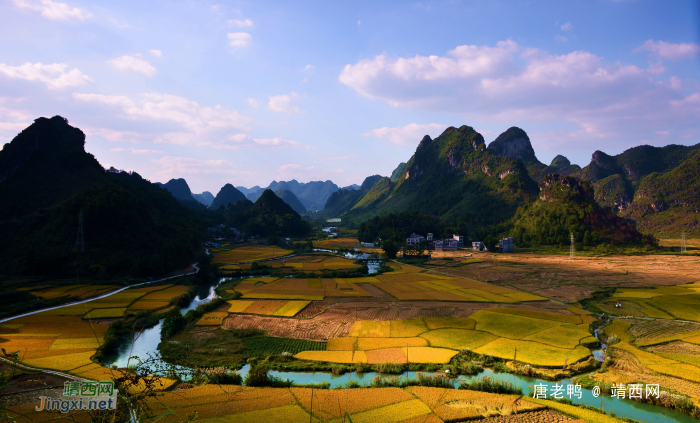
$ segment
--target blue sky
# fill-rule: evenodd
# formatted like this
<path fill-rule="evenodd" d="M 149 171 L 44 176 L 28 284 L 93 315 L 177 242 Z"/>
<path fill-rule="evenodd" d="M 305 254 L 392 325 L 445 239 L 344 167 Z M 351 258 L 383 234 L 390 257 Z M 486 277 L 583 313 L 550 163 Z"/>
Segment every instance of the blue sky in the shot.
<path fill-rule="evenodd" d="M 399 162 L 408 160 L 423 135 L 437 136 L 448 126 L 472 125 L 489 142 L 512 125 L 528 132 L 539 159 L 548 164 L 557 153 L 585 166 L 596 149 L 615 155 L 635 145 L 697 144 L 700 138 L 700 7 L 698 1 L 589 1 L 283 2 L 149 1 L 91 2 L 80 0 L 0 0 L 0 141 L 7 142 L 39 116 L 62 115 L 87 134 L 86 148 L 104 165 L 135 171 L 155 182 L 184 176 L 194 192 L 217 191 L 226 183 L 267 186 L 272 180 L 331 180 L 342 186 L 358 183 L 371 174 L 389 175 Z"/>

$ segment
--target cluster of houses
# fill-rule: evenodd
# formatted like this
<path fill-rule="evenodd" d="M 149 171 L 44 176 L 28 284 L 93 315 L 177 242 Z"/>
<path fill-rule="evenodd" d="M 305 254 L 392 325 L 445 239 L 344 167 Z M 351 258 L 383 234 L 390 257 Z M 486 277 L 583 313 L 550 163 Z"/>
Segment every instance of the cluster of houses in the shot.
<path fill-rule="evenodd" d="M 460 235 L 454 234 L 452 238 L 446 238 L 442 240 L 433 240 L 433 233 L 428 233 L 426 238 L 418 234 L 412 233 L 406 240 L 406 245 L 413 246 L 419 245 L 422 241 L 427 241 L 427 247 L 429 250 L 444 251 L 453 251 L 464 247 L 464 237 Z M 508 237 L 500 240 L 497 250 L 501 252 L 513 252 L 514 248 L 514 241 L 512 237 Z M 487 249 L 484 243 L 479 241 L 472 242 L 472 249 L 479 251 L 486 251 Z"/>
<path fill-rule="evenodd" d="M 464 237 L 460 235 L 454 234 L 452 238 L 446 238 L 442 240 L 433 240 L 433 233 L 428 233 L 426 237 L 413 233 L 406 239 L 406 243 L 410 246 L 415 246 L 426 240 L 429 250 L 444 251 L 452 251 L 464 247 Z"/>

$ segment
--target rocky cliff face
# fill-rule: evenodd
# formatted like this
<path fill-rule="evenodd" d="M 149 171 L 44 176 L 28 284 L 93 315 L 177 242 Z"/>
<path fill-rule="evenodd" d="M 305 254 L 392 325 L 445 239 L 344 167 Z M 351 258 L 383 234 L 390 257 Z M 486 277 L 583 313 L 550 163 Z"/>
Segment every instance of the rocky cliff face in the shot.
<path fill-rule="evenodd" d="M 570 176 L 562 176 L 555 173 L 546 176 L 540 184 L 540 193 L 539 198 L 543 201 L 552 201 L 565 199 L 569 201 L 584 202 L 590 202 L 594 201 L 594 193 L 593 189 L 589 183 Z"/>
<path fill-rule="evenodd" d="M 530 139 L 524 130 L 516 127 L 511 127 L 494 140 L 488 147 L 489 151 L 495 154 L 522 160 L 527 166 L 539 162 L 536 157 Z"/>

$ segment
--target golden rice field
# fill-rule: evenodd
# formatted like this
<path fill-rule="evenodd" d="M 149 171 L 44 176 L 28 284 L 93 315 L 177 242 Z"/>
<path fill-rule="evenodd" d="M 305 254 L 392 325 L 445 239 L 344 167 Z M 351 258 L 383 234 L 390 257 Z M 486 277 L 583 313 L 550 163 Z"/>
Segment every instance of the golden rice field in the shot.
<path fill-rule="evenodd" d="M 508 415 L 543 409 L 543 405 L 524 402 L 515 407 L 511 407 L 515 397 L 511 396 L 476 392 L 417 387 L 402 389 L 396 388 L 329 390 L 313 390 L 305 388 L 254 388 L 235 386 L 217 386 L 207 385 L 168 393 L 152 400 L 151 407 L 157 412 L 167 415 L 172 409 L 177 415 L 165 417 L 166 422 L 183 420 L 186 413 L 197 412 L 199 418 L 211 422 L 255 422 L 272 421 L 305 423 L 309 421 L 341 421 L 346 412 L 354 422 L 371 423 L 462 421 L 466 417 L 475 419 L 503 414 Z"/>
<path fill-rule="evenodd" d="M 262 281 L 258 279 L 246 280 L 236 286 L 236 290 L 243 293 L 245 299 L 259 298 L 270 299 L 297 299 L 320 300 L 326 297 L 371 297 L 372 295 L 357 284 L 371 284 L 399 300 L 410 301 L 421 300 L 430 301 L 486 302 L 511 303 L 538 301 L 546 301 L 547 298 L 469 279 L 461 279 L 410 271 L 405 273 L 389 272 L 375 277 L 306 279 L 284 278 Z M 319 265 L 324 263 L 310 263 L 312 265 Z M 301 263 L 306 267 L 309 263 Z"/>
<path fill-rule="evenodd" d="M 69 286 L 51 287 L 31 291 L 32 294 L 46 299 L 51 299 L 66 296 L 76 296 L 80 298 L 86 298 L 99 295 L 119 288 L 119 286 L 113 285 L 67 285 Z"/>
<path fill-rule="evenodd" d="M 679 319 L 700 322 L 700 281 L 689 284 L 672 286 L 664 286 L 651 289 L 622 288 L 617 290 L 610 299 L 595 305 L 606 312 L 615 315 L 669 319 Z M 623 308 L 615 308 L 614 304 L 619 301 Z"/>
<path fill-rule="evenodd" d="M 256 301 L 248 300 L 231 300 L 227 302 L 230 304 L 228 312 L 233 313 L 253 314 L 271 316 L 292 317 L 306 307 L 311 301 L 290 300 L 292 301 L 280 300 L 260 300 Z"/>
<path fill-rule="evenodd" d="M 621 350 L 631 354 L 644 367 L 660 374 L 686 380 L 700 384 L 700 357 L 694 348 L 684 348 L 680 349 L 682 353 L 664 353 L 660 346 L 672 342 L 680 346 L 685 344 L 690 347 L 698 341 L 699 331 L 691 331 L 666 337 L 659 337 L 636 344 L 629 333 L 629 323 L 615 319 L 612 325 L 605 327 L 605 333 L 609 336 L 615 334 L 621 341 L 609 347 L 615 350 Z"/>
<path fill-rule="evenodd" d="M 530 400 L 525 398 L 514 405 L 515 396 L 460 390 L 452 390 L 424 387 L 363 389 L 325 390 L 302 388 L 256 388 L 231 385 L 204 385 L 186 389 L 169 391 L 149 399 L 149 408 L 158 416 L 158 420 L 167 423 L 185 421 L 195 413 L 198 420 L 209 422 L 227 422 L 250 423 L 271 422 L 302 423 L 326 421 L 341 423 L 344 415 L 349 415 L 354 423 L 434 423 L 453 421 L 478 420 L 490 417 L 510 416 L 508 421 L 521 415 L 524 421 L 530 421 L 531 412 L 548 409 L 557 410 L 586 422 L 619 423 L 623 420 L 564 404 L 543 400 Z M 17 415 L 19 423 L 52 421 L 53 415 L 45 412 L 39 413 L 33 410 L 34 402 L 11 407 L 9 411 Z M 66 414 L 67 419 L 80 422 L 85 421 L 80 414 Z"/>
<path fill-rule="evenodd" d="M 17 352 L 20 363 L 37 368 L 48 369 L 71 373 L 81 377 L 96 380 L 104 380 L 119 374 L 119 370 L 111 370 L 93 362 L 91 358 L 103 341 L 109 325 L 96 323 L 82 319 L 78 316 L 64 315 L 45 315 L 40 313 L 11 320 L 0 327 L 0 345 L 9 352 Z M 165 388 L 172 386 L 174 380 L 160 379 Z M 111 309 L 95 309 L 94 312 L 103 312 Z"/>
<path fill-rule="evenodd" d="M 245 246 L 229 250 L 225 249 L 212 249 L 214 256 L 213 263 L 220 263 L 224 264 L 245 262 L 252 261 L 266 260 L 271 258 L 289 255 L 292 251 L 275 247 L 259 246 Z"/>
<path fill-rule="evenodd" d="M 584 360 L 591 356 L 590 350 L 580 344 L 593 340 L 589 331 L 589 324 L 584 322 L 585 315 L 566 315 L 535 311 L 507 308 L 491 308 L 478 311 L 467 318 L 450 317 L 446 318 L 431 317 L 389 321 L 358 321 L 354 323 L 347 337 L 333 338 L 328 341 L 327 351 L 305 351 L 294 356 L 301 359 L 345 363 L 357 362 L 356 353 L 365 351 L 368 363 L 394 362 L 399 363 L 447 363 L 459 350 L 468 349 L 483 354 L 544 367 L 559 367 Z"/>
<path fill-rule="evenodd" d="M 338 237 L 334 238 L 326 239 L 319 241 L 314 241 L 313 244 L 315 248 L 323 249 L 334 250 L 342 248 L 349 249 L 353 249 L 356 247 L 360 247 L 359 241 L 357 238 L 349 237 Z"/>
<path fill-rule="evenodd" d="M 210 312 L 204 314 L 196 323 L 197 326 L 220 326 L 225 318 L 228 316 L 228 312 Z"/>
<path fill-rule="evenodd" d="M 162 285 L 129 289 L 104 298 L 84 303 L 41 312 L 40 315 L 47 316 L 81 316 L 85 319 L 112 318 L 122 317 L 128 312 L 137 312 L 143 310 L 155 310 L 164 308 L 169 306 L 169 301 L 189 290 L 189 286 L 168 284 Z"/>

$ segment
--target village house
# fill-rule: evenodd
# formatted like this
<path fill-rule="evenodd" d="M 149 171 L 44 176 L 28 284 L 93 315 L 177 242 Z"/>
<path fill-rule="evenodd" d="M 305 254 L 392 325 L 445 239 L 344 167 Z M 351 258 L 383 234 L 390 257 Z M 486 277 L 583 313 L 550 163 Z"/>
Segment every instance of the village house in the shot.
<path fill-rule="evenodd" d="M 425 239 L 423 236 L 413 233 L 406 239 L 406 243 L 411 246 L 413 246 L 417 245 Z"/>

